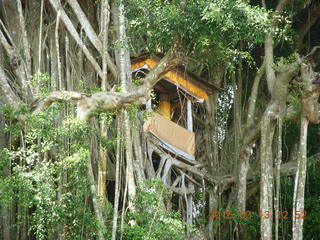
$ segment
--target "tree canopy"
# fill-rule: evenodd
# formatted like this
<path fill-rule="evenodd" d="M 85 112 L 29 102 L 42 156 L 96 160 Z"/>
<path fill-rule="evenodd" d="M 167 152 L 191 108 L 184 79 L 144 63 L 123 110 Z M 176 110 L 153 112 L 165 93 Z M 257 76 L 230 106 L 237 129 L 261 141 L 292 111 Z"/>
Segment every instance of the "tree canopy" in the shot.
<path fill-rule="evenodd" d="M 93 239 L 211 239 L 315 239 L 319 234 L 319 153 L 320 33 L 320 3 L 316 0 L 187 0 L 66 0 L 0 0 L 0 240 Z M 146 121 L 152 128 L 153 111 L 162 119 L 160 133 L 191 137 L 171 139 L 170 145 L 145 126 Z M 195 153 L 190 154 L 178 148 L 183 142 L 187 145 L 194 144 Z M 189 89 L 199 88 L 207 98 L 202 98 Z M 179 79 L 173 82 L 169 76 Z"/>

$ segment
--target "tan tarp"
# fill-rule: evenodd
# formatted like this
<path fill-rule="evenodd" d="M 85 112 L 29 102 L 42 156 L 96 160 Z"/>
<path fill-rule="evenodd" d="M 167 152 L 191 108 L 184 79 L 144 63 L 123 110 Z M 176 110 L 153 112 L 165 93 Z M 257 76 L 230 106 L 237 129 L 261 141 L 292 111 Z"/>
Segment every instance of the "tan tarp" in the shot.
<path fill-rule="evenodd" d="M 150 132 L 158 138 L 166 143 L 170 144 L 183 151 L 189 154 L 194 156 L 195 150 L 195 136 L 194 132 L 189 131 L 164 117 L 157 113 L 152 112 L 150 117 L 145 121 L 144 126 L 144 131 Z"/>

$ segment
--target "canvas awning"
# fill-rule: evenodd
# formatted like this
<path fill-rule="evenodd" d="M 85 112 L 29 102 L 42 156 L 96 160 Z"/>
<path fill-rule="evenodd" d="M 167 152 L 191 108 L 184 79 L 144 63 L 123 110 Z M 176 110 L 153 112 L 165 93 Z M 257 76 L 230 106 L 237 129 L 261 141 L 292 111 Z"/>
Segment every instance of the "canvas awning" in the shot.
<path fill-rule="evenodd" d="M 156 136 L 159 139 L 166 143 L 171 145 L 184 152 L 190 155 L 194 156 L 195 152 L 195 133 L 184 128 L 155 112 L 151 112 L 151 116 L 145 121 L 144 126 L 144 131 L 149 132 Z"/>

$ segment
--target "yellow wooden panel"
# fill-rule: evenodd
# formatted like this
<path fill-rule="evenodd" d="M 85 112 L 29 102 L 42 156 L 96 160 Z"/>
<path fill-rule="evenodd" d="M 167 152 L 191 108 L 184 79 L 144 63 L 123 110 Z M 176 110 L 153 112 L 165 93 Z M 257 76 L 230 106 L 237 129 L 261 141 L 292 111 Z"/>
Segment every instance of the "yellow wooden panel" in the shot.
<path fill-rule="evenodd" d="M 171 116 L 171 106 L 170 102 L 166 101 L 161 101 L 159 104 L 159 113 L 163 116 L 170 120 Z"/>
<path fill-rule="evenodd" d="M 177 74 L 171 71 L 165 74 L 165 76 L 171 81 L 176 83 L 198 97 L 207 100 L 208 98 L 208 96 L 206 92 L 200 88 L 186 80 L 186 79 Z"/>
<path fill-rule="evenodd" d="M 166 78 L 189 91 L 191 93 L 200 98 L 207 100 L 208 98 L 208 96 L 206 92 L 202 89 L 198 87 L 181 76 L 173 71 L 169 71 L 169 72 L 165 74 L 165 76 Z M 133 64 L 131 67 L 132 70 L 139 68 L 147 64 L 150 69 L 156 66 L 157 62 L 151 59 L 146 59 L 146 60 Z"/>
<path fill-rule="evenodd" d="M 131 70 L 134 70 L 140 68 L 146 64 L 146 62 L 144 61 L 140 62 L 138 62 L 134 64 L 131 65 Z"/>

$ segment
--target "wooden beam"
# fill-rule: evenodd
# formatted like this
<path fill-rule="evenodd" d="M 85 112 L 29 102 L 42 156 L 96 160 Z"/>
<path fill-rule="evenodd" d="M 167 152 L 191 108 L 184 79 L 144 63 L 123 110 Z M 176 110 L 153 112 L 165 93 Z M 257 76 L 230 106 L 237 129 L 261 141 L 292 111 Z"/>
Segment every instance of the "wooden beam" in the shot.
<path fill-rule="evenodd" d="M 203 185 L 199 183 L 186 173 L 182 171 L 182 170 L 178 168 L 177 170 L 178 170 L 181 175 L 184 174 L 185 174 L 185 177 L 190 181 L 190 185 L 191 183 L 196 185 L 201 188 L 202 186 L 203 188 Z"/>
<path fill-rule="evenodd" d="M 189 131 L 193 131 L 193 126 L 192 111 L 192 104 L 190 99 L 188 99 L 187 102 L 187 128 Z"/>

